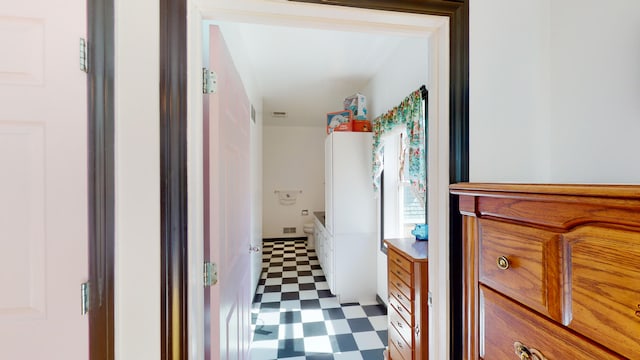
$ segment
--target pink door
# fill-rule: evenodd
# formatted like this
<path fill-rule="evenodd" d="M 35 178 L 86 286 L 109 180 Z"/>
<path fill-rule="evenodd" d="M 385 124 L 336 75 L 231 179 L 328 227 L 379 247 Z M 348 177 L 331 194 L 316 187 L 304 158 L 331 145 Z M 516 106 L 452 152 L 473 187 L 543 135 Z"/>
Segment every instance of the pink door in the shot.
<path fill-rule="evenodd" d="M 218 26 L 210 26 L 209 68 L 217 74 L 217 92 L 205 96 L 204 109 L 204 136 L 205 240 L 205 257 L 218 266 L 219 282 L 205 291 L 205 312 L 209 317 L 205 323 L 206 359 L 247 359 L 250 342 L 250 310 L 251 302 L 250 279 L 250 220 L 249 137 L 250 105 L 239 75 L 236 70 Z"/>
<path fill-rule="evenodd" d="M 77 360 L 88 358 L 88 318 L 81 315 L 80 286 L 88 278 L 87 253 L 87 140 L 86 74 L 79 70 L 79 38 L 86 35 L 86 5 L 84 0 L 30 0 L 12 1 L 4 0 L 0 6 L 0 167 L 0 359 L 54 359 Z"/>

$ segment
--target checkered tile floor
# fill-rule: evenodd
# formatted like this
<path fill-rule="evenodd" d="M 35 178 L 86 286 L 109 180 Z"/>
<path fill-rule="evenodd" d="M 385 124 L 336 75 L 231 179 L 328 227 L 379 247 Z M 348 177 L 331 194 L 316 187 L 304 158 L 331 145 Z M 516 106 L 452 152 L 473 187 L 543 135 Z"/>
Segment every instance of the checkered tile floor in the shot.
<path fill-rule="evenodd" d="M 387 344 L 387 323 L 386 308 L 377 304 L 339 304 L 335 296 L 331 294 L 314 250 L 306 250 L 305 240 L 265 241 L 263 247 L 263 270 L 253 305 L 252 318 L 254 329 L 254 338 L 251 350 L 251 360 L 284 359 L 292 360 L 315 359 L 337 359 L 379 360 L 383 359 L 383 351 Z"/>

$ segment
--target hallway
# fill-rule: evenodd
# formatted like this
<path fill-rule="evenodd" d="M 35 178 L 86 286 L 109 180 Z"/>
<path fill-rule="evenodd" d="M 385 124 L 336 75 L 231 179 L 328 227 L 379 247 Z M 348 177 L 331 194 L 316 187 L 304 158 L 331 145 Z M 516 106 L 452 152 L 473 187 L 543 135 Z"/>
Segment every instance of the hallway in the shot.
<path fill-rule="evenodd" d="M 378 360 L 383 358 L 383 351 L 387 344 L 387 323 L 386 308 L 378 304 L 360 304 L 356 303 L 340 304 L 331 293 L 314 250 L 306 250 L 305 240 L 279 240 L 277 241 L 265 241 L 263 245 L 263 270 L 253 304 L 252 321 L 255 333 L 251 351 L 251 360 L 260 360 L 286 359 L 290 360 L 319 359 Z"/>

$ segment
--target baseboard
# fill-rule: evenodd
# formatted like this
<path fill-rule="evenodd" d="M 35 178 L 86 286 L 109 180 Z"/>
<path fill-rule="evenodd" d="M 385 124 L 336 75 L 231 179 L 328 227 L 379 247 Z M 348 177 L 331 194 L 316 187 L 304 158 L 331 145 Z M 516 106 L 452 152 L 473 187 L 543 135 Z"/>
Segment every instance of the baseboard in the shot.
<path fill-rule="evenodd" d="M 292 240 L 307 240 L 307 237 L 305 236 L 303 237 L 296 237 L 278 238 L 263 238 L 262 241 L 265 242 L 283 241 Z"/>

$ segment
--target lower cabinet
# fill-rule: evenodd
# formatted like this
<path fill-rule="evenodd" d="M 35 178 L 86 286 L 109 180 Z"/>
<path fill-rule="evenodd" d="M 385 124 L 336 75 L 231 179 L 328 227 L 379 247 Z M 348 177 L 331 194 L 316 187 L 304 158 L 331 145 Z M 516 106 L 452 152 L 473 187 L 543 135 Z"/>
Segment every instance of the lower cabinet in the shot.
<path fill-rule="evenodd" d="M 388 249 L 387 257 L 388 269 L 388 311 L 389 357 L 394 360 L 417 360 L 428 359 L 428 273 L 427 242 L 410 239 L 389 239 L 385 240 Z"/>
<path fill-rule="evenodd" d="M 340 303 L 362 302 L 366 303 L 376 301 L 376 279 L 375 272 L 377 247 L 375 243 L 375 233 L 367 234 L 340 234 L 332 235 L 316 219 L 316 226 L 319 230 L 316 242 L 316 253 L 331 293 L 335 295 Z"/>
<path fill-rule="evenodd" d="M 315 248 L 319 263 L 323 270 L 330 291 L 335 295 L 335 282 L 333 260 L 334 256 L 333 245 L 333 238 L 327 231 L 321 223 L 316 218 L 315 223 L 315 231 L 316 233 Z"/>

